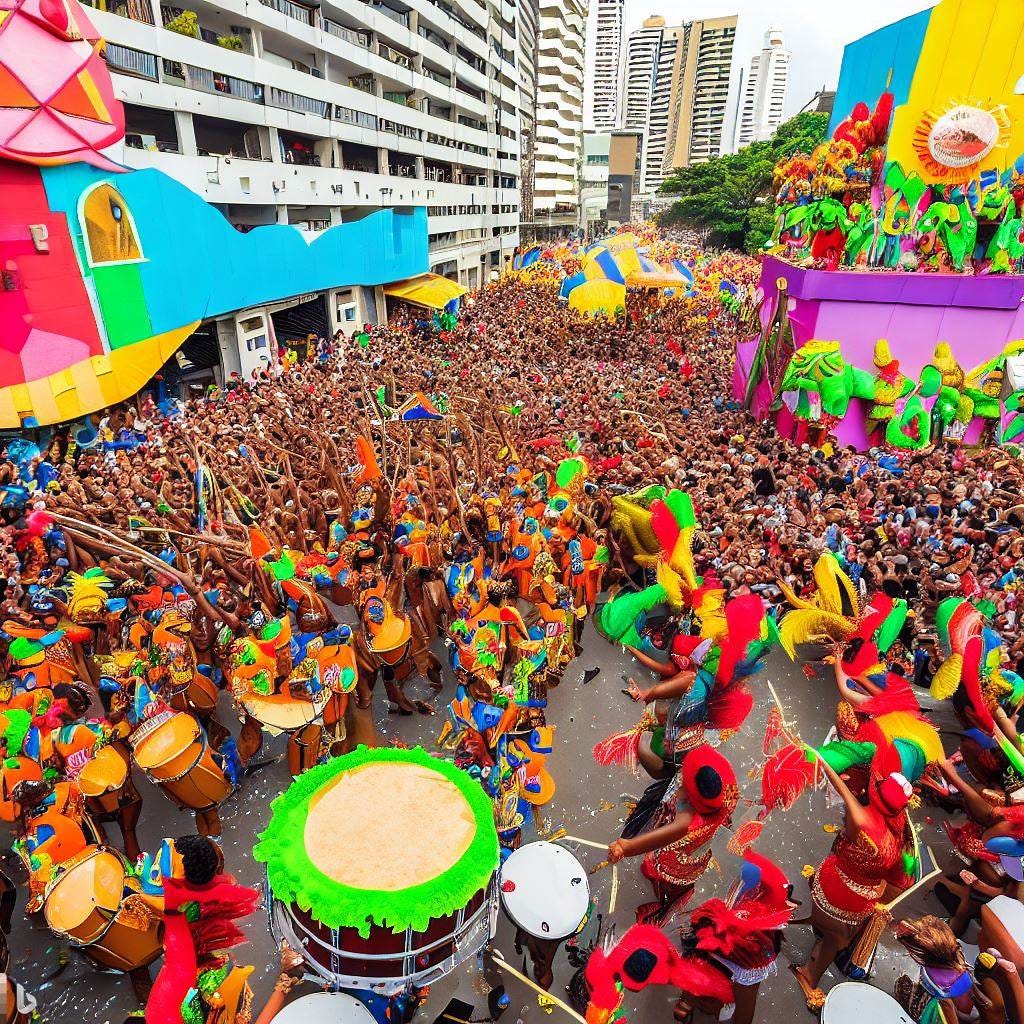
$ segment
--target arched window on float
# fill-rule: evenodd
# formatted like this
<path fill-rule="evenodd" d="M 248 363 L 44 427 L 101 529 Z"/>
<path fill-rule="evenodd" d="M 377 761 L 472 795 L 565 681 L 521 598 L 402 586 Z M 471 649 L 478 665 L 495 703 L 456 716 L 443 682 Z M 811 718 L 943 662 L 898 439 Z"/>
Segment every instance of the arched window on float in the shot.
<path fill-rule="evenodd" d="M 124 198 L 110 182 L 99 182 L 83 192 L 79 202 L 79 218 L 83 231 L 87 261 L 90 267 L 146 262 L 138 232 L 132 215 Z"/>

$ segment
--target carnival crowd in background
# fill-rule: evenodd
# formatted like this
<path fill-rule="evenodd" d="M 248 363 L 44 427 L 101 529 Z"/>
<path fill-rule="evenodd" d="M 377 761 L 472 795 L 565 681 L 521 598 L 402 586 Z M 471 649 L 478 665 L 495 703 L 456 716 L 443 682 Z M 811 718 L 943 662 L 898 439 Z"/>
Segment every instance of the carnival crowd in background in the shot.
<path fill-rule="evenodd" d="M 123 855 L 124 894 L 108 912 L 139 937 L 128 971 L 148 1022 L 213 1021 L 228 997 L 236 1020 L 268 1024 L 297 984 L 298 957 L 285 950 L 279 984 L 266 1007 L 251 1007 L 242 971 L 226 952 L 242 938 L 233 920 L 254 911 L 260 895 L 230 878 L 218 847 L 218 802 L 245 781 L 263 743 L 260 700 L 316 706 L 317 714 L 290 724 L 288 758 L 295 774 L 366 739 L 357 721 L 378 678 L 396 714 L 425 710 L 402 689 L 414 674 L 430 681 L 445 712 L 440 748 L 493 796 L 498 835 L 506 851 L 533 833 L 522 807 L 543 808 L 544 756 L 551 750 L 544 709 L 591 628 L 633 649 L 640 662 L 629 692 L 646 710 L 597 753 L 608 763 L 637 763 L 652 781 L 607 852 L 612 865 L 632 856 L 654 891 L 629 941 L 669 966 L 661 980 L 679 989 L 678 1021 L 734 1003 L 733 1021 L 749 1024 L 798 897 L 811 911 L 817 939 L 810 962 L 794 971 L 810 1009 L 821 1009 L 820 978 L 834 959 L 863 967 L 881 927 L 892 927 L 922 971 L 895 993 L 917 1021 L 1024 1021 L 1016 941 L 985 901 L 1018 898 L 1024 822 L 1015 799 L 1024 781 L 1015 721 L 1024 690 L 1024 638 L 1017 621 L 1024 548 L 1024 472 L 1007 450 L 939 448 L 897 455 L 795 446 L 746 414 L 731 394 L 735 339 L 753 331 L 749 307 L 723 300 L 722 280 L 752 296 L 758 262 L 666 240 L 656 243 L 694 264 L 695 286 L 689 297 L 634 297 L 616 317 L 583 319 L 558 300 L 558 278 L 573 267 L 511 272 L 467 299 L 458 317 L 427 323 L 405 307 L 389 323 L 312 344 L 309 355 L 175 404 L 146 396 L 53 436 L 40 453 L 12 441 L 0 466 L 3 526 L 0 816 L 12 825 L 19 868 L 4 880 L 3 931 L 23 912 L 58 930 L 56 885 L 94 849 L 97 826 Z M 782 793 L 765 781 L 765 814 L 790 805 L 805 787 L 827 778 L 845 807 L 832 852 L 810 880 L 788 879 L 753 842 L 744 844 L 741 880 L 697 908 L 689 900 L 711 857 L 708 845 L 736 808 L 736 776 L 750 769 L 705 736 L 740 729 L 753 701 L 744 685 L 773 643 L 790 650 L 805 640 L 828 640 L 841 699 L 833 749 L 810 751 L 778 721 L 767 764 L 799 761 Z M 949 917 L 877 921 L 879 909 L 917 881 L 907 805 L 923 793 L 950 813 L 949 842 L 970 869 L 941 879 Z M 133 759 L 180 805 L 196 811 L 196 833 L 143 852 L 135 835 L 139 814 L 158 814 L 156 796 L 143 807 L 127 770 Z M 204 737 L 202 760 L 182 778 L 141 756 L 158 727 Z M 610 992 L 594 971 L 579 1009 L 603 1024 L 642 982 L 628 978 L 628 947 L 602 966 L 618 972 Z M 938 678 L 937 695 L 949 697 L 964 734 L 940 741 L 917 699 Z M 956 939 L 980 917 L 982 957 L 968 964 Z M 552 950 L 531 947 L 537 984 L 550 988 Z M 218 694 L 230 689 L 242 730 L 217 719 Z M 526 738 L 522 747 L 500 741 L 507 728 Z"/>

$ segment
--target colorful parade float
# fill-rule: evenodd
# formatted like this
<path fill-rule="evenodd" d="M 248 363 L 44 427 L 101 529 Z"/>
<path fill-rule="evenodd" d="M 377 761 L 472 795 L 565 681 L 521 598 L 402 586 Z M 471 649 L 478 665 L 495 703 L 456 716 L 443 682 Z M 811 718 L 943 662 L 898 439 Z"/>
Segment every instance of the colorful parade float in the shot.
<path fill-rule="evenodd" d="M 1010 0 L 944 0 L 935 7 L 871 34 L 847 46 L 829 138 L 812 153 L 794 156 L 776 166 L 776 225 L 766 252 L 760 286 L 760 333 L 737 348 L 734 393 L 757 416 L 775 418 L 781 432 L 798 442 L 914 450 L 945 441 L 974 445 L 1024 445 L 1024 239 L 1020 209 L 1024 200 L 1024 66 L 1018 44 L 1024 29 L 1024 8 Z"/>

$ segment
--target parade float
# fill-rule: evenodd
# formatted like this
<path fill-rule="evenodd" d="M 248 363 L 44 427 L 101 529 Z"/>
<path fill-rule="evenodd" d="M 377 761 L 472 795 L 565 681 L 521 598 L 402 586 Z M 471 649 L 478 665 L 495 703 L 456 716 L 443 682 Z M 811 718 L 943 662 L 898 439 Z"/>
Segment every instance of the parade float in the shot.
<path fill-rule="evenodd" d="M 205 319 L 275 300 L 341 286 L 376 286 L 423 274 L 429 269 L 425 209 L 382 209 L 357 222 L 331 227 L 310 243 L 294 226 L 274 225 L 239 233 L 216 207 L 160 171 L 127 169 L 113 158 L 124 138 L 125 118 L 103 56 L 103 41 L 76 0 L 0 0 L 0 428 L 37 426 L 71 420 L 126 399 L 141 389 Z"/>
<path fill-rule="evenodd" d="M 1024 70 L 1017 44 L 1024 29 L 1024 10 L 1011 0 L 944 0 L 936 7 L 873 33 L 846 48 L 830 138 L 811 154 L 790 157 L 776 167 L 776 225 L 766 250 L 759 290 L 761 332 L 737 350 L 734 393 L 758 417 L 773 416 L 782 432 L 796 441 L 912 450 L 949 439 L 966 444 L 1024 445 L 1024 240 L 1021 217 L 1024 186 Z"/>

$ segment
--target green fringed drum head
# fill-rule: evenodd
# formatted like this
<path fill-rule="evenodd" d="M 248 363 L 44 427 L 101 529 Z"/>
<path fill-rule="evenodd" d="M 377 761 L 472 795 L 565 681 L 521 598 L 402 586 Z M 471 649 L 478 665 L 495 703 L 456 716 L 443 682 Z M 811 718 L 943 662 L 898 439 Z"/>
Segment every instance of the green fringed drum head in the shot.
<path fill-rule="evenodd" d="M 328 928 L 356 928 L 365 937 L 373 925 L 399 930 L 425 931 L 432 919 L 455 913 L 488 884 L 498 865 L 498 847 L 491 802 L 478 783 L 450 763 L 434 758 L 422 749 L 362 748 L 305 772 L 272 804 L 272 819 L 254 850 L 255 859 L 266 864 L 270 890 L 276 899 L 296 905 Z"/>

